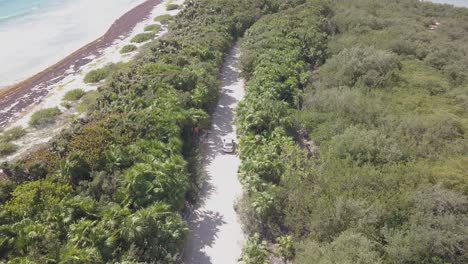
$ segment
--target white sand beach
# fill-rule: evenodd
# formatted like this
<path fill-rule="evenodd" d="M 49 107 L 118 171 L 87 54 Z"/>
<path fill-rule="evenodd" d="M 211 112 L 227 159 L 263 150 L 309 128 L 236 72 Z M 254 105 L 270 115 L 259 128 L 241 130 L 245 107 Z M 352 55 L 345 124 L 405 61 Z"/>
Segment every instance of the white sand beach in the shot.
<path fill-rule="evenodd" d="M 12 85 L 35 74 L 58 61 L 79 48 L 104 34 L 112 23 L 126 12 L 145 1 L 143 0 L 78 0 L 74 1 L 66 0 L 52 2 L 42 9 L 34 11 L 27 15 L 16 17 L 6 20 L 0 20 L 0 37 L 1 41 L 0 48 L 0 87 Z"/>
<path fill-rule="evenodd" d="M 176 15 L 180 10 L 167 11 L 165 6 L 169 3 L 183 4 L 184 0 L 165 0 L 154 8 L 149 17 L 137 24 L 128 37 L 115 41 L 113 45 L 103 50 L 102 55 L 93 59 L 92 61 L 82 67 L 77 71 L 70 74 L 58 83 L 48 87 L 48 95 L 38 103 L 24 110 L 21 114 L 15 121 L 10 123 L 5 129 L 18 126 L 21 126 L 28 129 L 28 134 L 14 143 L 19 147 L 18 151 L 12 155 L 0 159 L 0 161 L 10 161 L 30 151 L 31 149 L 47 142 L 64 128 L 71 123 L 73 119 L 78 117 L 79 115 L 74 108 L 67 109 L 61 105 L 63 101 L 63 97 L 68 91 L 76 89 L 82 89 L 86 91 L 91 91 L 97 89 L 100 84 L 85 84 L 83 81 L 85 75 L 92 70 L 98 69 L 110 63 L 126 62 L 132 59 L 139 51 L 121 55 L 120 51 L 122 47 L 129 44 L 131 39 L 136 35 L 143 32 L 145 26 L 155 24 L 154 17 L 165 14 Z M 63 113 L 56 124 L 43 129 L 33 129 L 27 126 L 33 112 L 50 107 L 59 107 Z M 156 37 L 160 37 L 167 33 L 167 28 L 163 27 L 163 29 Z M 146 43 L 134 44 L 139 47 Z"/>

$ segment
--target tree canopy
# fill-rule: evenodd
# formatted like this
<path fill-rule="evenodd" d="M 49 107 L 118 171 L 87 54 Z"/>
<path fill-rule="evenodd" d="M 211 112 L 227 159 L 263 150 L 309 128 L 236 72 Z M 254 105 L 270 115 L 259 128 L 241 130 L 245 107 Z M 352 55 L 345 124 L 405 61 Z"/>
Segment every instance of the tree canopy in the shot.
<path fill-rule="evenodd" d="M 303 5 L 263 17 L 247 31 L 242 48 L 242 69 L 247 81 L 247 97 L 238 110 L 237 122 L 241 136 L 240 154 L 242 158 L 240 177 L 247 191 L 240 204 L 240 211 L 248 232 L 253 236 L 243 252 L 263 252 L 262 239 L 279 246 L 282 236 L 292 235 L 296 251 L 289 259 L 295 263 L 467 263 L 467 213 L 468 119 L 466 104 L 468 81 L 465 75 L 468 69 L 466 49 L 468 10 L 413 0 L 376 1 L 372 0 L 352 0 L 347 1 L 308 1 Z M 249 261 L 253 256 L 244 256 Z"/>
<path fill-rule="evenodd" d="M 210 113 L 217 100 L 219 85 L 219 69 L 226 53 L 233 43 L 252 23 L 268 11 L 263 1 L 196 0 L 187 2 L 180 13 L 172 20 L 168 34 L 143 46 L 136 58 L 128 63 L 119 63 L 91 73 L 84 80 L 100 83 L 99 91 L 85 96 L 83 110 L 87 116 L 76 121 L 46 146 L 13 163 L 1 164 L 10 181 L 0 184 L 0 263 L 176 263 L 185 242 L 188 226 L 181 216 L 188 199 L 197 192 L 198 182 L 195 160 L 197 140 L 194 128 L 206 128 L 210 123 Z"/>

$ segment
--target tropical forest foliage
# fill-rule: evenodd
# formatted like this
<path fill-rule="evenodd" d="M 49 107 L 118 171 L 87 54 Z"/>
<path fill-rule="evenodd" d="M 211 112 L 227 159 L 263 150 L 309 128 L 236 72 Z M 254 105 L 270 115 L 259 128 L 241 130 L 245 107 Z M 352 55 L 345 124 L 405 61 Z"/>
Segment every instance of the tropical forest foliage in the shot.
<path fill-rule="evenodd" d="M 448 263 L 459 264 L 468 262 L 468 158 L 468 110 L 467 106 L 468 90 L 467 30 L 468 10 L 410 0 L 351 0 L 347 1 L 310 1 L 304 6 L 264 17 L 249 30 L 243 44 L 243 69 L 247 80 L 247 97 L 238 112 L 238 125 L 242 134 L 241 147 L 242 166 L 241 179 L 248 192 L 241 202 L 242 214 L 249 231 L 254 237 L 246 247 L 246 252 L 258 252 L 263 250 L 259 241 L 257 250 L 252 250 L 252 241 L 258 241 L 254 234 L 261 233 L 261 238 L 281 245 L 283 234 L 292 234 L 296 247 L 287 255 L 296 263 Z M 304 141 L 309 142 L 309 148 L 299 148 Z"/>
<path fill-rule="evenodd" d="M 87 83 L 107 79 L 99 91 L 84 95 L 79 108 L 89 114 L 74 123 L 47 146 L 14 163 L 1 165 L 10 180 L 0 184 L 0 262 L 11 263 L 172 263 L 176 261 L 185 242 L 187 227 L 181 215 L 187 200 L 194 199 L 198 186 L 198 181 L 195 160 L 196 151 L 195 128 L 203 128 L 209 125 L 209 114 L 217 98 L 219 86 L 218 75 L 224 55 L 236 38 L 262 14 L 262 6 L 253 1 L 201 0 L 189 2 L 175 19 L 168 35 L 145 46 L 134 61 L 92 72 L 86 78 Z M 33 125 L 49 122 L 52 110 L 38 114 Z"/>
<path fill-rule="evenodd" d="M 396 263 L 401 264 L 468 264 L 468 10 L 410 0 L 188 0 L 178 15 L 157 17 L 155 21 L 169 26 L 169 34 L 142 46 L 134 60 L 90 72 L 84 82 L 100 84 L 98 91 L 68 95 L 78 101 L 77 110 L 86 113 L 47 145 L 12 163 L 4 163 L 1 167 L 10 180 L 0 182 L 0 263 L 177 263 L 186 238 L 187 225 L 182 216 L 187 204 L 196 201 L 201 181 L 197 153 L 199 128 L 209 128 L 211 112 L 218 99 L 219 69 L 226 53 L 236 38 L 243 37 L 241 67 L 246 81 L 247 97 L 239 106 L 236 120 L 240 139 L 239 154 L 243 161 L 238 174 L 246 192 L 237 207 L 249 236 L 242 255 L 244 264 L 265 264 L 272 258 L 300 264 Z M 15 151 L 14 140 L 24 136 L 25 130 L 5 131 L 0 138 L 0 156 Z M 53 108 L 35 114 L 31 126 L 38 127 L 54 122 L 60 110 Z"/>

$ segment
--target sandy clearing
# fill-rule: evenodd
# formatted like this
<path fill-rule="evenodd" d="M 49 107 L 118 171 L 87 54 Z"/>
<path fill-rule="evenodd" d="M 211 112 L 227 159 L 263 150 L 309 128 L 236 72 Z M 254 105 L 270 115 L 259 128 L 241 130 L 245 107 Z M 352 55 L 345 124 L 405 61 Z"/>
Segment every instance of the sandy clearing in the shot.
<path fill-rule="evenodd" d="M 238 42 L 228 55 L 222 69 L 222 88 L 218 105 L 214 112 L 212 129 L 209 131 L 203 151 L 204 157 L 204 166 L 207 173 L 207 177 L 202 190 L 201 201 L 188 218 L 190 232 L 184 256 L 184 264 L 225 264 L 238 263 L 244 239 L 240 221 L 234 209 L 235 203 L 242 193 L 242 187 L 237 176 L 240 160 L 236 155 L 224 153 L 222 149 L 222 138 L 228 136 L 236 138 L 234 122 L 235 110 L 239 102 L 244 96 L 244 82 L 239 75 L 238 63 L 240 51 Z"/>

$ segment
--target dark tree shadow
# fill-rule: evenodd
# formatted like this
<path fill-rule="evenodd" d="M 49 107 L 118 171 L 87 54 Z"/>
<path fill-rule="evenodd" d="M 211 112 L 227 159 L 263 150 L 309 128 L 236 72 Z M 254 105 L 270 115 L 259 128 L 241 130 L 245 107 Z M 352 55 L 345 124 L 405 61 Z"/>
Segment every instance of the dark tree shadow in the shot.
<path fill-rule="evenodd" d="M 226 224 L 222 217 L 219 213 L 210 211 L 199 211 L 201 212 L 196 212 L 191 216 L 190 231 L 191 231 L 189 244 L 187 245 L 191 248 L 187 248 L 186 251 L 185 258 L 183 263 L 188 264 L 207 264 L 211 263 L 210 257 L 206 255 L 206 253 L 202 251 L 206 246 L 212 246 L 216 238 L 219 231 L 219 226 Z"/>

